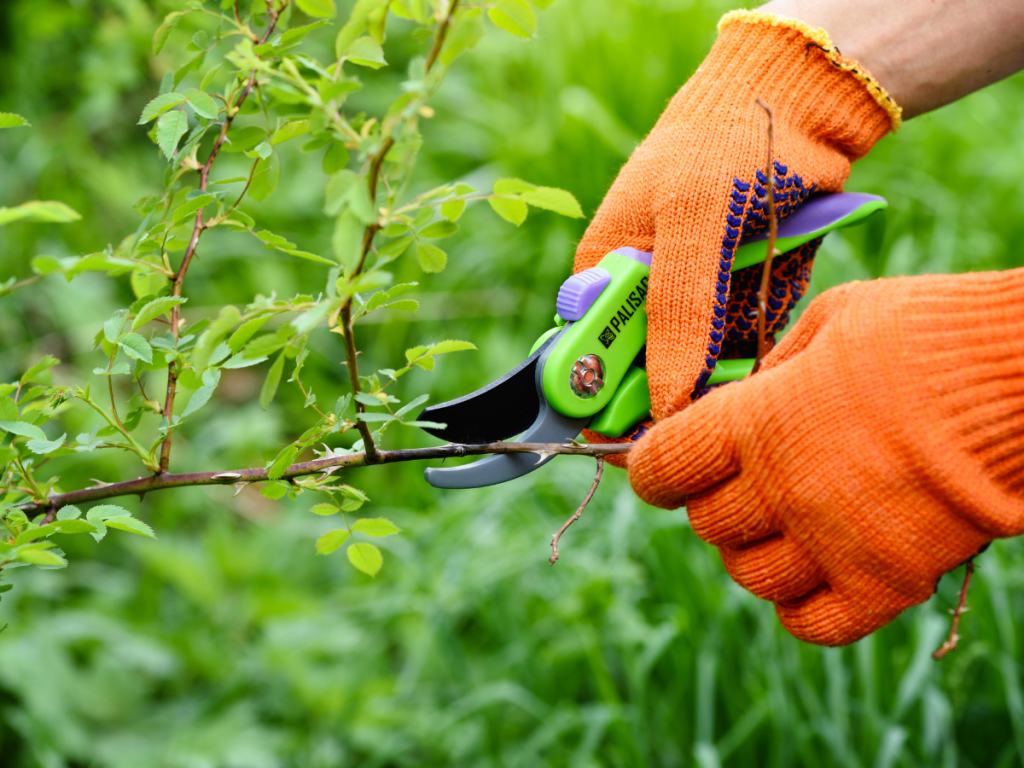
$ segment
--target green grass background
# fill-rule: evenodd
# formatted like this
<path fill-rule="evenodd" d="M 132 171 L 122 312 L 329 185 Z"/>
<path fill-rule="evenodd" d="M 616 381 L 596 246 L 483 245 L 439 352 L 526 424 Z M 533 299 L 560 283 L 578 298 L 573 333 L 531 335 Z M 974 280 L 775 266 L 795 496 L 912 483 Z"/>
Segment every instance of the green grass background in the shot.
<path fill-rule="evenodd" d="M 188 489 L 124 501 L 160 535 L 156 543 L 115 533 L 100 544 L 75 542 L 67 571 L 18 570 L 0 612 L 0 764 L 6 767 L 331 768 L 338 766 L 865 766 L 1024 766 L 1024 712 L 1018 628 L 1024 626 L 1020 542 L 1001 542 L 981 557 L 959 650 L 939 665 L 929 658 L 946 633 L 962 570 L 944 579 L 936 597 L 852 648 L 827 650 L 800 644 L 779 629 L 772 608 L 731 584 L 715 551 L 692 535 L 684 511 L 662 512 L 637 502 L 622 471 L 611 470 L 581 521 L 566 536 L 559 565 L 547 567 L 548 539 L 589 487 L 594 463 L 567 457 L 515 484 L 479 491 L 439 492 L 426 485 L 417 465 L 361 470 L 348 474 L 405 533 L 381 541 L 387 564 L 375 581 L 352 570 L 342 556 L 315 557 L 312 541 L 332 523 L 308 514 L 309 501 L 269 503 L 254 490 Z M 719 0 L 560 0 L 541 15 L 538 38 L 525 43 L 491 29 L 477 51 L 459 60 L 427 123 L 416 188 L 460 177 L 485 183 L 506 175 L 571 189 L 591 215 L 622 162 L 711 46 L 716 19 L 733 5 Z M 0 230 L 0 276 L 27 275 L 31 256 L 91 253 L 135 230 L 134 199 L 158 191 L 163 163 L 135 121 L 178 54 L 148 55 L 151 32 L 170 6 L 130 0 L 7 0 L 0 4 L 0 109 L 25 114 L 34 128 L 0 132 L 0 206 L 35 198 L 64 200 L 87 216 L 70 226 L 12 225 Z M 856 165 L 848 189 L 887 195 L 891 210 L 855 231 L 828 237 L 818 261 L 811 294 L 837 283 L 886 275 L 1011 268 L 1024 259 L 1024 78 L 1019 76 L 913 122 Z M 403 379 L 401 394 L 431 390 L 436 402 L 477 387 L 516 364 L 551 319 L 554 297 L 585 224 L 538 211 L 517 231 L 479 204 L 467 212 L 446 273 L 423 278 L 415 264 L 399 266 L 399 277 L 423 282 L 423 311 L 413 321 L 364 326 L 359 332 L 367 367 L 393 365 L 413 343 L 450 337 L 473 340 L 480 348 Z M 57 381 L 74 384 L 98 362 L 89 342 L 99 323 L 132 299 L 127 282 L 89 275 L 71 284 L 49 279 L 0 301 L 0 379 L 11 380 L 44 352 L 62 358 Z M 285 390 L 266 414 L 255 403 L 261 369 L 226 376 L 217 400 L 176 444 L 176 469 L 208 470 L 261 465 L 307 424 L 298 393 Z M 318 292 L 324 272 L 235 235 L 205 239 L 186 286 L 192 320 L 261 293 Z M 330 225 L 321 213 L 319 160 L 289 147 L 282 186 L 267 202 L 247 209 L 308 250 L 329 251 Z M 141 474 L 133 461 L 99 452 L 66 462 L 59 469 L 68 488 Z M 305 370 L 325 402 L 344 390 L 340 340 L 321 334 Z M 361 108 L 379 109 L 397 77 L 386 69 L 369 77 Z M 394 24 L 387 51 L 400 68 L 415 46 L 401 24 Z M 70 434 L 92 428 L 89 415 L 74 410 L 67 417 Z M 394 435 L 391 447 L 424 444 L 418 435 Z"/>

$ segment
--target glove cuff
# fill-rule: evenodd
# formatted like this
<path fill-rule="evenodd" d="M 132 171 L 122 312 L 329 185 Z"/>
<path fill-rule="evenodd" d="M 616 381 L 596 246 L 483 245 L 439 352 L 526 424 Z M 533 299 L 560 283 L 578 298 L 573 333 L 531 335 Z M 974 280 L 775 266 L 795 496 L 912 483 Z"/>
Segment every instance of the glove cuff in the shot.
<path fill-rule="evenodd" d="M 781 120 L 801 126 L 804 132 L 838 148 L 852 161 L 864 156 L 877 141 L 890 131 L 897 131 L 902 122 L 902 110 L 872 75 L 856 61 L 842 56 L 824 30 L 814 28 L 801 21 L 765 12 L 740 10 L 727 13 L 719 23 L 719 39 L 700 71 L 712 75 L 716 92 L 730 81 L 730 89 L 749 92 L 747 97 L 760 99 L 775 111 L 777 124 Z"/>

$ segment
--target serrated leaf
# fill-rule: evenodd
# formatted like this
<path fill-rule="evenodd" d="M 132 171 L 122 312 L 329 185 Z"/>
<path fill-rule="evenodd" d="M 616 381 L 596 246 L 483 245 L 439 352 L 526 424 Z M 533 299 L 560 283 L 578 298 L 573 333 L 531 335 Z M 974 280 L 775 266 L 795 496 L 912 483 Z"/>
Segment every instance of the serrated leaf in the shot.
<path fill-rule="evenodd" d="M 185 102 L 188 98 L 183 94 L 172 92 L 158 95 L 147 104 L 143 111 L 137 124 L 142 125 L 147 123 L 155 119 L 169 110 Z"/>
<path fill-rule="evenodd" d="M 61 435 L 58 439 L 51 441 L 35 439 L 29 440 L 26 444 L 27 448 L 33 453 L 39 455 L 45 455 L 57 450 L 63 446 L 67 433 Z"/>
<path fill-rule="evenodd" d="M 424 272 L 431 273 L 439 273 L 445 269 L 447 262 L 447 254 L 441 249 L 435 246 L 427 244 L 419 244 L 417 251 L 417 257 L 421 268 Z"/>
<path fill-rule="evenodd" d="M 343 169 L 347 166 L 350 157 L 348 148 L 345 144 L 339 141 L 334 141 L 326 152 L 323 159 L 322 164 L 323 171 L 328 174 L 333 174 Z"/>
<path fill-rule="evenodd" d="M 168 14 L 162 23 L 155 32 L 153 40 L 153 55 L 155 56 L 160 53 L 167 41 L 171 33 L 180 21 L 182 17 L 188 13 L 188 11 L 176 11 Z"/>
<path fill-rule="evenodd" d="M 579 203 L 571 193 L 565 190 L 549 187 L 538 187 L 534 189 L 522 192 L 520 196 L 522 200 L 533 206 L 549 210 L 571 218 L 582 218 L 584 214 Z"/>
<path fill-rule="evenodd" d="M 28 201 L 12 208 L 0 207 L 0 226 L 17 221 L 29 221 L 45 223 L 67 223 L 80 220 L 82 216 L 64 203 L 56 201 Z M 59 262 L 57 269 L 60 269 Z"/>
<path fill-rule="evenodd" d="M 314 514 L 322 516 L 328 516 L 336 514 L 341 510 L 333 504 L 322 503 L 313 506 L 310 511 Z"/>
<path fill-rule="evenodd" d="M 268 478 L 272 480 L 279 479 L 293 462 L 299 451 L 299 446 L 293 443 L 285 447 L 275 458 L 268 470 Z"/>
<path fill-rule="evenodd" d="M 23 562 L 39 566 L 64 567 L 67 565 L 67 561 L 55 553 L 43 548 L 36 548 L 32 547 L 19 550 L 17 554 L 17 560 Z"/>
<path fill-rule="evenodd" d="M 152 363 L 153 359 L 152 347 L 143 337 L 135 333 L 126 333 L 117 338 L 117 343 L 131 359 L 142 360 L 147 363 Z"/>
<path fill-rule="evenodd" d="M 358 65 L 375 69 L 379 69 L 387 64 L 381 45 L 372 36 L 365 36 L 357 39 L 353 42 L 346 53 L 347 60 Z"/>
<path fill-rule="evenodd" d="M 525 38 L 531 38 L 536 31 L 537 21 L 536 16 L 529 4 L 526 0 L 500 0 L 496 5 L 488 11 L 488 16 L 496 26 L 517 36 Z"/>
<path fill-rule="evenodd" d="M 440 207 L 440 211 L 441 215 L 450 221 L 455 222 L 461 217 L 466 207 L 466 200 L 455 200 L 443 203 Z"/>
<path fill-rule="evenodd" d="M 376 546 L 366 543 L 357 543 L 349 546 L 347 552 L 348 558 L 354 567 L 372 577 L 376 575 L 382 567 L 383 559 L 381 552 Z"/>
<path fill-rule="evenodd" d="M 328 532 L 319 538 L 316 543 L 316 551 L 318 555 L 326 555 L 334 552 L 349 538 L 350 534 L 345 528 Z"/>
<path fill-rule="evenodd" d="M 196 114 L 207 119 L 215 119 L 219 113 L 219 108 L 217 102 L 208 94 L 200 90 L 192 91 L 188 96 L 188 102 L 192 107 Z"/>
<path fill-rule="evenodd" d="M 261 202 L 269 197 L 276 189 L 280 181 L 281 171 L 281 163 L 279 153 L 274 153 L 269 158 L 259 160 L 250 185 L 249 196 L 255 200 Z"/>
<path fill-rule="evenodd" d="M 271 140 L 271 145 L 276 145 L 310 132 L 310 122 L 307 118 L 302 120 L 294 120 L 286 123 L 277 130 Z"/>
<path fill-rule="evenodd" d="M 0 399 L 0 420 L 7 421 L 18 421 L 18 410 L 17 405 L 11 397 L 7 396 L 2 396 Z"/>
<path fill-rule="evenodd" d="M 334 0 L 297 0 L 297 5 L 303 12 L 312 17 L 319 18 L 334 18 L 336 14 L 336 9 Z"/>
<path fill-rule="evenodd" d="M 433 345 L 429 348 L 426 354 L 432 356 L 460 351 L 477 350 L 476 346 L 472 343 L 466 341 L 456 340 L 444 340 Z"/>
<path fill-rule="evenodd" d="M 11 113 L 0 112 L 0 129 L 18 127 L 31 127 L 27 120 L 19 115 Z"/>
<path fill-rule="evenodd" d="M 489 198 L 488 202 L 492 208 L 501 218 L 514 224 L 518 227 L 524 222 L 528 214 L 528 207 L 526 203 L 519 199 L 509 198 Z"/>
<path fill-rule="evenodd" d="M 266 410 L 274 398 L 280 382 L 283 372 L 285 358 L 283 352 L 278 355 L 272 365 L 262 386 L 260 396 L 259 402 L 262 409 Z"/>
<path fill-rule="evenodd" d="M 357 420 L 366 423 L 385 423 L 395 420 L 394 416 L 388 413 L 361 413 L 356 416 Z"/>
<path fill-rule="evenodd" d="M 270 315 L 264 315 L 249 320 L 242 324 L 231 336 L 228 340 L 228 345 L 232 353 L 238 353 L 245 345 L 262 327 L 270 318 Z"/>
<path fill-rule="evenodd" d="M 229 132 L 224 147 L 224 152 L 246 152 L 256 147 L 266 139 L 267 133 L 264 129 L 257 126 L 244 126 L 246 127 L 234 128 Z"/>
<path fill-rule="evenodd" d="M 66 534 L 87 533 L 95 533 L 97 529 L 94 525 L 84 520 L 76 519 L 58 519 L 53 524 L 57 532 Z"/>
<path fill-rule="evenodd" d="M 104 519 L 105 526 L 112 528 L 145 536 L 151 538 L 156 539 L 155 533 L 149 525 L 129 515 L 117 516 Z"/>
<path fill-rule="evenodd" d="M 157 124 L 156 135 L 158 146 L 169 161 L 173 157 L 180 139 L 188 131 L 188 117 L 183 111 L 172 111 L 161 116 Z"/>
<path fill-rule="evenodd" d="M 210 193 L 203 193 L 187 200 L 175 208 L 172 217 L 174 225 L 178 225 L 186 221 L 203 208 L 208 205 L 216 201 L 216 196 Z"/>
<path fill-rule="evenodd" d="M 424 394 L 417 397 L 405 405 L 395 413 L 396 417 L 400 418 L 411 411 L 429 400 L 429 395 Z"/>
<path fill-rule="evenodd" d="M 213 383 L 202 386 L 194 392 L 180 418 L 183 421 L 207 404 L 211 398 L 216 388 L 217 384 Z"/>
<path fill-rule="evenodd" d="M 455 234 L 459 231 L 459 226 L 451 221 L 438 221 L 426 227 L 420 231 L 419 236 L 431 239 L 440 239 L 449 237 Z"/>
<path fill-rule="evenodd" d="M 324 207 L 324 213 L 329 216 L 338 215 L 348 203 L 351 191 L 359 178 L 354 172 L 346 169 L 331 175 L 325 188 Z"/>
<path fill-rule="evenodd" d="M 58 510 L 56 517 L 57 521 L 66 520 L 71 520 L 78 519 L 82 514 L 80 509 L 73 505 L 67 505 Z"/>
<path fill-rule="evenodd" d="M 140 309 L 133 322 L 131 330 L 135 330 L 149 322 L 171 311 L 173 307 L 188 302 L 187 298 L 171 296 L 167 296 L 154 299 L 146 304 Z"/>
<path fill-rule="evenodd" d="M 7 432 L 32 439 L 45 441 L 47 439 L 45 433 L 37 426 L 20 421 L 10 420 L 0 420 L 0 428 Z"/>
<path fill-rule="evenodd" d="M 389 520 L 385 518 L 369 518 L 357 520 L 352 526 L 353 532 L 358 532 L 369 536 L 378 537 L 384 537 L 395 534 L 400 533 L 401 529 L 396 526 Z"/>
<path fill-rule="evenodd" d="M 36 379 L 44 372 L 59 364 L 60 360 L 50 355 L 46 355 L 25 372 L 19 380 L 21 384 L 40 380 Z"/>

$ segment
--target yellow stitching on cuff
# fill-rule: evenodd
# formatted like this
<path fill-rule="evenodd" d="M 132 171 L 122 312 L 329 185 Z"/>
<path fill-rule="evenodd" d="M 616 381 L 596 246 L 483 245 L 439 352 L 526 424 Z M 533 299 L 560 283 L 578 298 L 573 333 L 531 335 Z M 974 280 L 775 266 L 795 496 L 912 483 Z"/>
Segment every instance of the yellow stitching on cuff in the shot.
<path fill-rule="evenodd" d="M 827 32 L 823 29 L 813 27 L 800 20 L 765 12 L 746 10 L 735 10 L 724 15 L 717 26 L 720 32 L 726 25 L 736 22 L 765 25 L 792 29 L 799 32 L 822 51 L 831 63 L 841 70 L 849 72 L 866 87 L 873 98 L 889 116 L 893 133 L 898 131 L 902 123 L 902 109 L 874 77 L 855 61 L 843 57 L 834 46 Z"/>

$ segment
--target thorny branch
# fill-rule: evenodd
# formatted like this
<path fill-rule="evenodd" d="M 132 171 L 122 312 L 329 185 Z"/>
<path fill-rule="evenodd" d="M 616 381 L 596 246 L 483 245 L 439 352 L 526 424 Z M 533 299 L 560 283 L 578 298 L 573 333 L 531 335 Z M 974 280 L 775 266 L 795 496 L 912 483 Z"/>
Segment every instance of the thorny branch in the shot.
<path fill-rule="evenodd" d="M 232 124 L 241 107 L 255 86 L 257 74 L 254 69 L 233 107 L 227 109 L 223 125 L 206 161 L 200 170 L 200 179 L 199 190 L 203 192 L 207 190 L 211 169 L 225 141 Z M 171 361 L 168 366 L 168 378 L 164 405 L 162 413 L 168 424 L 168 432 L 162 444 L 159 465 L 160 473 L 168 470 L 173 433 L 172 427 L 174 402 L 178 377 L 178 361 Z M 173 277 L 172 296 L 181 297 L 185 277 L 205 226 L 202 208 L 197 212 L 191 237 L 179 268 Z M 274 3 L 268 3 L 268 13 L 270 22 L 263 36 L 258 40 L 258 44 L 264 44 L 276 27 L 283 4 L 280 10 L 274 8 Z M 179 337 L 179 306 L 175 305 L 171 311 L 171 328 L 176 344 Z"/>
<path fill-rule="evenodd" d="M 351 299 L 342 306 L 340 316 L 345 342 L 346 364 L 354 397 L 361 391 L 358 369 L 357 350 L 355 345 L 351 312 Z M 370 161 L 368 184 L 371 202 L 375 207 L 377 200 L 377 190 L 386 157 L 395 144 L 394 135 L 388 135 Z M 426 61 L 425 69 L 428 74 L 439 56 L 455 13 L 459 4 L 459 0 L 452 0 L 447 12 L 439 23 L 430 52 Z M 363 237 L 359 262 L 349 277 L 353 279 L 360 274 L 373 245 L 374 238 L 381 227 L 379 219 L 367 225 Z M 375 445 L 370 427 L 366 422 L 359 421 L 357 427 L 362 438 L 368 464 L 377 464 L 381 453 Z M 365 413 L 367 407 L 356 399 L 355 405 L 358 414 Z"/>
<path fill-rule="evenodd" d="M 768 352 L 766 326 L 767 299 L 769 290 L 773 259 L 775 254 L 778 222 L 775 209 L 773 151 L 773 114 L 771 109 L 758 98 L 756 103 L 766 112 L 768 119 L 767 135 L 768 139 L 767 162 L 767 193 L 769 224 L 769 235 L 767 243 L 767 254 L 763 265 L 762 278 L 758 296 L 757 332 L 758 338 L 756 358 L 751 374 L 755 373 L 760 369 L 763 359 Z"/>
<path fill-rule="evenodd" d="M 558 532 L 553 535 L 551 543 L 552 553 L 548 563 L 553 566 L 559 558 L 558 547 L 558 543 L 561 537 L 572 524 L 578 520 L 596 492 L 602 478 L 605 461 L 605 457 L 602 453 L 597 456 L 597 466 L 595 478 L 591 487 L 588 493 L 579 507 L 576 511 L 561 527 Z"/>
<path fill-rule="evenodd" d="M 131 495 L 141 495 L 152 491 L 191 486 L 228 485 L 266 481 L 270 479 L 266 467 L 204 473 L 157 474 L 112 484 L 105 484 L 61 494 L 51 494 L 45 502 L 39 501 L 27 502 L 19 507 L 27 514 L 37 513 L 50 509 L 56 510 L 67 505 L 96 501 Z M 602 465 L 604 456 L 629 453 L 633 444 L 600 444 L 596 445 L 498 442 L 484 445 L 464 445 L 454 444 L 425 448 L 387 451 L 378 451 L 376 464 L 381 464 L 482 455 L 523 453 L 573 455 L 598 457 Z M 370 465 L 365 452 L 341 456 L 334 456 L 292 465 L 278 479 L 287 480 L 343 468 L 356 468 Z M 596 481 L 583 506 L 589 501 L 596 487 Z"/>
<path fill-rule="evenodd" d="M 973 557 L 966 562 L 965 578 L 959 594 L 958 605 L 954 611 L 949 636 L 942 646 L 933 652 L 932 657 L 937 661 L 941 660 L 946 654 L 956 649 L 960 637 L 958 633 L 959 623 L 962 615 L 969 610 L 966 603 L 970 582 L 975 569 Z"/>

